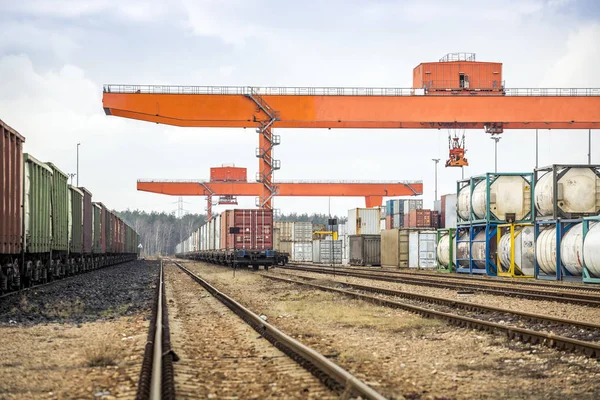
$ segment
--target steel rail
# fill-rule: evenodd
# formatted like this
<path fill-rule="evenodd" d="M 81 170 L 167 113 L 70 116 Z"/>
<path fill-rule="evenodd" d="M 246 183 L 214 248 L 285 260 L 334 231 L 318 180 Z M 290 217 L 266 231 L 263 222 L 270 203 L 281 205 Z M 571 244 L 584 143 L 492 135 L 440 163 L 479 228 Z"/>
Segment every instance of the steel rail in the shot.
<path fill-rule="evenodd" d="M 518 340 L 526 343 L 535 344 L 540 344 L 564 350 L 582 353 L 589 357 L 600 358 L 600 345 L 593 343 L 551 334 L 501 324 L 448 313 L 434 310 L 392 300 L 383 299 L 350 291 L 316 284 L 263 274 L 267 278 L 284 282 L 312 287 L 325 291 L 341 294 L 363 300 L 369 301 L 379 305 L 402 309 L 419 314 L 424 317 L 445 320 L 455 325 L 470 328 L 491 332 L 500 332 L 506 335 L 509 339 Z"/>
<path fill-rule="evenodd" d="M 403 276 L 402 277 L 379 274 L 354 272 L 342 269 L 321 268 L 287 265 L 276 267 L 282 269 L 295 270 L 325 274 L 335 274 L 339 275 L 392 282 L 448 289 L 466 289 L 475 290 L 485 293 L 503 296 L 511 296 L 536 300 L 558 301 L 560 302 L 595 307 L 600 307 L 600 297 L 596 296 L 576 293 L 556 292 L 551 292 L 540 290 L 531 290 L 523 288 L 508 288 L 490 285 L 472 283 L 452 282 L 440 282 L 439 280 L 423 278 Z"/>
<path fill-rule="evenodd" d="M 155 330 L 153 354 L 150 399 L 153 400 L 161 400 L 162 378 L 162 356 L 163 352 L 162 347 L 163 333 L 162 329 L 163 323 L 163 318 L 162 309 L 163 305 L 162 300 L 163 295 L 164 275 L 163 262 L 161 259 L 161 263 L 158 293 L 157 306 L 157 314 L 155 324 Z"/>
<path fill-rule="evenodd" d="M 328 386 L 343 392 L 344 399 L 351 395 L 360 396 L 365 399 L 373 399 L 382 400 L 386 398 L 342 368 L 314 350 L 297 341 L 262 319 L 256 314 L 220 291 L 203 279 L 178 263 L 173 262 L 178 267 L 246 322 L 266 339 L 320 379 Z M 322 378 L 324 373 L 327 378 Z"/>
<path fill-rule="evenodd" d="M 415 293 L 404 291 L 387 289 L 365 285 L 355 284 L 332 280 L 331 282 L 359 290 L 425 302 L 442 305 L 455 307 L 469 311 L 492 312 L 514 315 L 528 320 L 538 322 L 543 324 L 552 323 L 572 327 L 577 327 L 583 329 L 596 329 L 600 331 L 600 324 L 596 324 L 587 322 L 560 318 L 538 314 L 479 304 L 469 302 L 422 294 Z M 285 275 L 308 280 L 317 280 L 317 278 L 308 277 L 291 274 L 283 273 Z M 260 274 L 263 276 L 270 277 L 270 275 Z"/>
<path fill-rule="evenodd" d="M 387 273 L 402 276 L 420 276 L 443 280 L 468 281 L 481 282 L 493 284 L 504 285 L 508 287 L 515 286 L 525 286 L 547 288 L 560 291 L 576 291 L 596 293 L 600 293 L 600 287 L 593 287 L 589 285 L 581 284 L 575 284 L 571 285 L 559 283 L 551 283 L 521 279 L 517 280 L 511 280 L 510 278 L 490 277 L 483 277 L 473 276 L 466 274 L 459 274 L 435 273 L 435 270 L 431 273 L 423 272 L 386 269 L 375 267 L 368 268 L 364 267 L 341 267 L 353 271 L 363 271 L 381 273 Z M 288 265 L 310 266 L 314 266 L 314 264 L 292 263 Z"/>

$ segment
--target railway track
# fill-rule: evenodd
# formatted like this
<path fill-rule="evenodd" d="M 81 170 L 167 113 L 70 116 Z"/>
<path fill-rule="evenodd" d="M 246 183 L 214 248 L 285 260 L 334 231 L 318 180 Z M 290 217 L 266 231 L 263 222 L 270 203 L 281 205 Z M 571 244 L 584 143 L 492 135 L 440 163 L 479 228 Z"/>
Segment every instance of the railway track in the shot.
<path fill-rule="evenodd" d="M 403 276 L 420 276 L 448 280 L 480 282 L 502 285 L 509 287 L 519 286 L 530 287 L 549 288 L 553 290 L 575 291 L 579 292 L 596 294 L 600 295 L 600 287 L 587 284 L 583 284 L 571 282 L 563 282 L 559 281 L 552 283 L 522 278 L 504 278 L 476 276 L 465 274 L 430 272 L 424 272 L 374 267 L 342 267 L 345 269 L 355 271 L 375 272 L 393 274 Z M 314 266 L 314 264 L 305 264 L 293 263 L 290 265 L 299 265 Z"/>
<path fill-rule="evenodd" d="M 484 282 L 476 282 L 450 281 L 433 277 L 408 276 L 408 274 L 402 274 L 394 273 L 390 274 L 383 272 L 366 272 L 349 270 L 348 268 L 338 268 L 292 265 L 278 266 L 277 268 L 287 270 L 293 270 L 353 277 L 424 286 L 455 290 L 468 290 L 495 295 L 516 297 L 537 300 L 555 301 L 565 303 L 574 304 L 592 307 L 600 307 L 600 296 L 586 293 L 580 293 L 569 291 L 552 291 L 540 289 L 509 286 L 501 286 Z"/>
<path fill-rule="evenodd" d="M 541 344 L 563 350 L 583 353 L 589 357 L 600 358 L 600 344 L 592 341 L 587 341 L 528 328 L 507 324 L 505 320 L 499 321 L 502 315 L 511 317 L 518 323 L 525 326 L 534 324 L 538 327 L 549 327 L 573 336 L 577 336 L 576 332 L 582 329 L 592 333 L 592 340 L 600 339 L 600 326 L 584 322 L 564 320 L 548 316 L 519 312 L 463 302 L 399 291 L 388 290 L 364 285 L 355 285 L 336 281 L 332 283 L 335 287 L 313 282 L 317 278 L 294 276 L 303 280 L 295 279 L 267 274 L 261 274 L 266 278 L 292 284 L 301 285 L 325 291 L 332 292 L 375 303 L 384 306 L 403 309 L 426 317 L 444 320 L 455 325 L 496 333 L 501 333 L 511 339 L 533 344 Z M 456 314 L 456 308 L 467 311 L 468 316 Z M 409 300 L 402 302 L 388 298 L 393 296 Z M 364 292 L 376 293 L 380 296 L 369 295 Z M 529 324 L 522 323 L 529 320 Z"/>
<path fill-rule="evenodd" d="M 284 374 L 292 379 L 303 379 L 302 376 L 314 375 L 321 383 L 322 389 L 317 389 L 318 398 L 325 398 L 342 396 L 343 398 L 360 397 L 364 399 L 384 399 L 383 396 L 324 356 L 305 346 L 268 323 L 259 316 L 243 306 L 179 263 L 173 262 L 175 266 L 186 274 L 214 298 L 231 310 L 271 344 L 275 347 L 267 354 L 255 354 L 256 348 L 242 352 L 235 347 L 245 343 L 242 338 L 237 337 L 241 330 L 230 332 L 220 332 L 218 328 L 204 325 L 195 325 L 193 330 L 207 328 L 213 334 L 203 338 L 210 341 L 210 348 L 199 349 L 204 366 L 214 361 L 226 366 L 224 370 L 209 369 L 207 373 L 219 375 L 219 387 L 223 390 L 231 390 L 238 385 L 254 386 L 258 390 L 268 390 L 258 384 L 255 378 L 263 373 L 269 381 L 274 378 L 270 375 L 277 370 L 280 375 Z M 162 290 L 162 307 L 158 295 L 156 310 L 151 327 L 155 332 L 149 332 L 149 343 L 152 336 L 152 343 L 147 346 L 147 353 L 151 352 L 153 356 L 147 354 L 140 378 L 139 399 L 157 399 L 161 397 L 153 397 L 151 393 L 162 393 L 163 398 L 168 398 L 165 391 L 171 384 L 168 371 L 160 370 L 157 365 L 165 365 L 165 360 L 159 356 L 169 353 L 170 347 L 156 347 L 161 343 L 168 343 L 168 333 L 159 338 L 160 330 L 158 321 L 166 319 L 166 303 Z M 185 366 L 186 360 L 182 360 L 182 367 L 176 366 L 175 374 L 181 373 L 187 375 L 197 372 Z M 181 388 L 185 393 L 193 394 L 193 390 L 189 386 L 189 378 Z M 231 316 L 214 311 L 218 320 L 223 321 Z M 244 372 L 248 374 L 247 380 L 237 378 L 231 374 Z M 186 346 L 200 346 L 199 341 L 184 341 Z M 263 348 L 265 342 L 256 343 L 256 336 L 251 336 L 258 348 Z M 177 310 L 176 314 L 188 315 L 188 311 Z M 286 390 L 287 385 L 281 384 L 279 390 Z M 162 388 L 157 388 L 157 382 L 162 382 Z M 299 382 L 287 382 L 291 387 Z M 278 356 L 280 351 L 289 357 Z M 224 354 L 212 354 L 222 350 Z M 160 287 L 164 287 L 164 281 L 161 281 Z M 301 385 L 307 385 L 305 378 Z M 298 364 L 310 373 L 299 368 Z M 146 360 L 152 360 L 150 365 Z M 238 391 L 238 395 L 244 395 Z"/>

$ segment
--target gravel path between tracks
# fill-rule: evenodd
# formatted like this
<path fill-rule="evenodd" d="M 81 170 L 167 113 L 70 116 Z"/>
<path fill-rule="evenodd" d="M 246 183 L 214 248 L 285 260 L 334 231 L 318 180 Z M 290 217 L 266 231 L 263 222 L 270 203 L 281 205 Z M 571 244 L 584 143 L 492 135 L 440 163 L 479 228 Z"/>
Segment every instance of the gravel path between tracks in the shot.
<path fill-rule="evenodd" d="M 229 309 L 176 266 L 170 264 L 165 266 L 165 280 L 172 348 L 181 359 L 174 364 L 176 395 L 178 399 L 204 399 L 208 398 L 249 399 L 283 398 L 288 399 L 334 399 L 338 397 L 308 372 L 262 337 Z"/>
<path fill-rule="evenodd" d="M 0 399 L 43 399 L 92 398 L 111 399 L 118 398 L 131 399 L 135 398 L 137 383 L 146 342 L 148 322 L 159 266 L 156 261 L 136 261 L 84 274 L 46 286 L 3 299 L 0 304 L 0 347 L 2 354 L 0 361 Z"/>
<path fill-rule="evenodd" d="M 562 304 L 558 302 L 526 299 L 511 297 L 504 297 L 482 293 L 476 293 L 472 295 L 459 295 L 457 290 L 429 287 L 409 284 L 343 276 L 337 276 L 335 280 L 348 283 L 367 285 L 382 288 L 440 297 L 491 306 L 532 313 L 537 313 L 562 318 L 600 324 L 600 309 L 596 307 L 589 307 L 572 304 Z M 320 279 L 332 279 L 334 275 L 311 272 L 275 269 L 271 273 L 286 273 Z"/>
<path fill-rule="evenodd" d="M 343 296 L 265 279 L 252 272 L 238 271 L 234 280 L 231 270 L 202 264 L 186 264 L 193 270 L 258 313 L 266 315 L 268 320 L 307 345 L 324 354 L 330 354 L 337 363 L 390 398 L 402 395 L 409 399 L 506 399 L 525 398 L 550 400 L 567 398 L 596 399 L 600 390 L 600 365 L 597 361 L 578 355 L 506 340 L 502 337 L 451 326 L 435 320 L 424 319 L 412 313 L 375 305 Z"/>

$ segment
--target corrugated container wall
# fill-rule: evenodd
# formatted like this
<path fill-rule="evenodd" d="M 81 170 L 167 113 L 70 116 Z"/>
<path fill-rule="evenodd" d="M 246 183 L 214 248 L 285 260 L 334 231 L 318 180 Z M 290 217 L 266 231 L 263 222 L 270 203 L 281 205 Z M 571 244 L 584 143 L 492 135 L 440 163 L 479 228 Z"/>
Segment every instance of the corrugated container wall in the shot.
<path fill-rule="evenodd" d="M 390 230 L 381 231 L 381 264 L 384 266 L 408 267 L 409 255 L 409 229 L 392 229 Z"/>
<path fill-rule="evenodd" d="M 53 243 L 52 247 L 53 251 L 68 251 L 68 214 L 69 210 L 68 201 L 68 175 L 60 170 L 53 163 L 45 163 L 53 170 L 52 191 L 52 221 Z"/>
<path fill-rule="evenodd" d="M 80 254 L 82 251 L 83 242 L 82 223 L 83 193 L 78 189 L 69 185 L 69 253 Z"/>
<path fill-rule="evenodd" d="M 218 181 L 225 182 L 229 181 L 246 182 L 247 180 L 247 170 L 246 168 L 230 166 L 223 167 L 216 167 L 210 168 L 210 181 Z"/>
<path fill-rule="evenodd" d="M 273 231 L 273 249 L 277 251 L 280 251 L 280 242 L 281 244 L 280 235 L 280 228 L 274 228 Z"/>
<path fill-rule="evenodd" d="M 499 90 L 502 86 L 502 63 L 469 61 L 455 61 L 453 62 L 432 62 L 419 64 L 413 71 L 413 88 L 446 89 L 476 89 Z"/>
<path fill-rule="evenodd" d="M 292 250 L 291 257 L 292 261 L 299 262 L 308 262 L 312 261 L 313 254 L 312 251 L 312 242 L 292 242 Z"/>
<path fill-rule="evenodd" d="M 52 182 L 52 169 L 43 163 L 26 153 L 23 155 L 24 165 L 24 233 L 26 240 L 26 252 L 31 253 L 41 253 L 50 252 L 52 241 L 51 210 Z"/>
<path fill-rule="evenodd" d="M 314 240 L 312 244 L 312 248 L 313 256 L 312 261 L 313 263 L 332 264 L 336 264 L 340 265 L 342 262 L 342 240 L 330 240 L 324 239 L 322 240 Z"/>
<path fill-rule="evenodd" d="M 366 234 L 380 234 L 380 209 L 378 208 L 362 208 L 350 209 L 348 212 L 347 230 L 349 235 Z"/>
<path fill-rule="evenodd" d="M 0 254 L 16 254 L 21 251 L 22 223 L 22 213 L 21 206 L 23 198 L 23 143 L 25 140 L 19 133 L 0 120 L 0 179 L 2 183 L 0 187 Z"/>
<path fill-rule="evenodd" d="M 312 222 L 294 222 L 293 229 L 293 242 L 312 242 Z"/>
<path fill-rule="evenodd" d="M 350 255 L 350 265 L 374 266 L 381 265 L 381 235 L 349 235 Z"/>
<path fill-rule="evenodd" d="M 104 223 L 106 227 L 105 229 L 106 235 L 106 253 L 114 253 L 114 218 L 113 213 L 109 210 L 105 208 L 105 214 Z"/>
<path fill-rule="evenodd" d="M 419 268 L 432 269 L 437 266 L 437 259 L 436 255 L 437 245 L 437 233 L 434 231 L 410 231 L 409 236 L 409 268 Z"/>
<path fill-rule="evenodd" d="M 273 211 L 266 209 L 236 209 L 225 211 L 222 215 L 226 222 L 221 224 L 223 229 L 221 236 L 226 238 L 222 249 L 270 250 L 273 249 Z M 240 229 L 240 233 L 235 235 L 235 243 L 234 240 L 234 234 L 229 233 L 231 227 L 236 227 Z"/>
<path fill-rule="evenodd" d="M 84 253 L 91 253 L 92 249 L 92 243 L 93 239 L 92 234 L 93 229 L 92 225 L 93 221 L 92 198 L 92 194 L 84 187 L 78 188 L 84 193 L 83 202 L 83 247 Z"/>
<path fill-rule="evenodd" d="M 275 227 L 280 229 L 280 240 L 283 241 L 292 241 L 293 239 L 294 227 L 294 222 L 290 222 L 278 221 L 276 222 L 275 223 Z"/>

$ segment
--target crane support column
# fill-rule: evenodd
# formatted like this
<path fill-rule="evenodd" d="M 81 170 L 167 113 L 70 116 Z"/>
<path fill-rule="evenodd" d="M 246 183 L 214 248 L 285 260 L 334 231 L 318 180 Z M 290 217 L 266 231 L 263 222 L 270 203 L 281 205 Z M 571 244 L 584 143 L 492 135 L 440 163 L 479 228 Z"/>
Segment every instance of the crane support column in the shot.
<path fill-rule="evenodd" d="M 272 199 L 277 193 L 277 187 L 273 181 L 273 171 L 280 169 L 280 161 L 273 159 L 273 147 L 280 144 L 280 137 L 273 134 L 272 128 L 274 123 L 278 120 L 278 113 L 272 109 L 264 100 L 261 96 L 256 93 L 252 88 L 249 88 L 249 94 L 246 96 L 256 104 L 256 112 L 261 115 L 265 116 L 261 119 L 254 117 L 259 126 L 256 131 L 259 133 L 259 146 L 256 150 L 256 155 L 259 159 L 259 168 L 256 180 L 262 184 L 261 196 L 257 199 L 256 205 L 261 208 L 272 209 Z"/>

